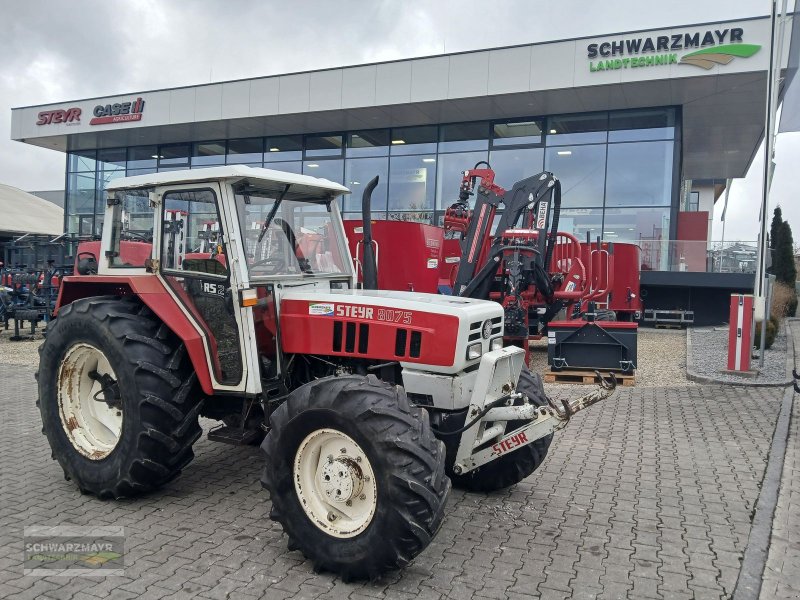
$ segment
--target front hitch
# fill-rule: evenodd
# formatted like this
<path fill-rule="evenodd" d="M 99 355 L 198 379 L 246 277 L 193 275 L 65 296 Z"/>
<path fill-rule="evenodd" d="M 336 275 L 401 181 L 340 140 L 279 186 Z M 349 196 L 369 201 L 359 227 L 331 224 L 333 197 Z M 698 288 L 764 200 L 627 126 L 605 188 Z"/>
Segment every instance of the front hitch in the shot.
<path fill-rule="evenodd" d="M 514 388 L 524 364 L 524 350 L 514 347 L 508 347 L 486 353 L 482 358 L 469 407 L 467 424 L 455 433 L 462 433 L 454 464 L 453 471 L 459 475 L 467 473 L 500 457 L 543 438 L 564 427 L 574 414 L 610 396 L 616 388 L 617 382 L 613 374 L 607 380 L 596 372 L 600 380 L 599 388 L 571 401 L 561 400 L 561 407 L 549 397 L 547 406 L 536 406 L 532 403 L 514 404 L 519 393 L 508 393 L 509 383 Z M 512 431 L 508 431 L 508 424 L 521 421 L 525 423 Z"/>

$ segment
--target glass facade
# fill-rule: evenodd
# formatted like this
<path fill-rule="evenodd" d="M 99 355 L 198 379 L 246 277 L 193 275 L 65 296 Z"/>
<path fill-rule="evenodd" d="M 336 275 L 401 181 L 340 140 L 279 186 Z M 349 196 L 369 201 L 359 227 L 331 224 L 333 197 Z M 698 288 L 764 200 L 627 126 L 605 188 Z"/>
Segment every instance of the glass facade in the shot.
<path fill-rule="evenodd" d="M 583 239 L 601 237 L 609 241 L 669 240 L 677 204 L 677 181 L 680 140 L 679 116 L 673 108 L 645 109 L 395 128 L 205 141 L 192 143 L 140 146 L 70 153 L 67 158 L 66 231 L 84 236 L 101 232 L 104 191 L 109 182 L 118 177 L 189 168 L 200 168 L 226 164 L 243 164 L 322 177 L 346 185 L 354 192 L 341 200 L 345 218 L 360 218 L 361 189 L 377 174 L 381 180 L 372 197 L 373 218 L 417 221 L 441 224 L 445 210 L 457 199 L 462 171 L 487 160 L 497 173 L 497 182 L 509 190 L 516 181 L 549 169 L 562 181 L 563 199 L 560 228 Z"/>

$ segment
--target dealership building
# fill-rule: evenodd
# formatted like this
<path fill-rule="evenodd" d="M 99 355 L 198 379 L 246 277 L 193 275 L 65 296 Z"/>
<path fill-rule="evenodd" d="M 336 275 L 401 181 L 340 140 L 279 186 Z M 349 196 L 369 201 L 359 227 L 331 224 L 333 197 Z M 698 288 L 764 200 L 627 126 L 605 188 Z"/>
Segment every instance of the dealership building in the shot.
<path fill-rule="evenodd" d="M 755 242 L 720 245 L 710 243 L 711 220 L 728 178 L 744 177 L 763 134 L 770 42 L 770 18 L 760 17 L 548 42 L 110 96 L 12 109 L 12 139 L 66 153 L 65 230 L 80 235 L 97 234 L 101 230 L 104 188 L 117 177 L 226 164 L 244 164 L 323 177 L 346 185 L 354 193 L 343 200 L 344 217 L 359 218 L 361 188 L 377 174 L 381 183 L 372 196 L 374 218 L 441 223 L 445 209 L 457 199 L 461 171 L 488 160 L 504 187 L 543 170 L 552 171 L 563 183 L 560 229 L 584 238 L 636 243 L 642 248 L 642 287 L 649 292 L 647 306 L 700 311 L 731 293 L 752 288 Z"/>

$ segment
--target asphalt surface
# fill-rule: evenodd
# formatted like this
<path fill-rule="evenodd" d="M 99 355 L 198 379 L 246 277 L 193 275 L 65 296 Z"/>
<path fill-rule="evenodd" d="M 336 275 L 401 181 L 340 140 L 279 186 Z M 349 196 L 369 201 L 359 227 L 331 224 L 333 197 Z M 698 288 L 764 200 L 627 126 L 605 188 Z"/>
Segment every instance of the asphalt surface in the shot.
<path fill-rule="evenodd" d="M 452 492 L 445 522 L 434 542 L 408 568 L 373 582 L 345 583 L 329 573 L 315 574 L 300 552 L 288 551 L 286 536 L 268 518 L 270 502 L 258 482 L 262 461 L 259 449 L 225 446 L 202 439 L 195 446 L 196 458 L 178 479 L 158 492 L 134 500 L 106 501 L 83 495 L 63 475 L 40 431 L 32 367 L 0 364 L 0 397 L 5 435 L 0 439 L 0 598 L 270 598 L 654 598 L 718 598 L 730 596 L 736 583 L 783 393 L 782 389 L 717 386 L 627 388 L 577 417 L 557 435 L 545 464 L 527 480 L 505 492 L 489 495 Z M 23 528 L 30 525 L 122 525 L 126 540 L 124 575 L 111 577 L 34 577 L 22 575 Z"/>

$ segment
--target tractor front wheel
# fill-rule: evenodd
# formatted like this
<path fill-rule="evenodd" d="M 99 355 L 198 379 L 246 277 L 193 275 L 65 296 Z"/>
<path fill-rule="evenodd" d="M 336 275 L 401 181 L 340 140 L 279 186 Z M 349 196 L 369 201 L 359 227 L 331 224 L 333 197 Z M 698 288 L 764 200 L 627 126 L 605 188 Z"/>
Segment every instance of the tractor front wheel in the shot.
<path fill-rule="evenodd" d="M 40 350 L 40 363 L 37 375 L 39 390 L 38 405 L 53 457 L 60 463 L 66 478 L 74 480 L 82 491 L 104 498 L 127 497 L 152 490 L 177 476 L 193 458 L 192 445 L 201 434 L 198 419 L 200 405 L 193 393 L 195 377 L 181 341 L 141 303 L 116 297 L 94 297 L 76 301 L 61 308 L 56 319 L 49 325 L 46 339 Z"/>
<path fill-rule="evenodd" d="M 271 428 L 262 445 L 267 460 L 262 483 L 270 493 L 272 505 L 270 517 L 281 524 L 289 539 L 289 549 L 300 549 L 313 563 L 316 570 L 327 570 L 338 574 L 345 580 L 375 578 L 387 571 L 405 566 L 430 543 L 441 525 L 450 484 L 444 469 L 445 452 L 443 445 L 433 436 L 426 411 L 410 405 L 403 389 L 383 382 L 372 376 L 343 376 L 320 379 L 296 389 L 271 417 Z"/>

